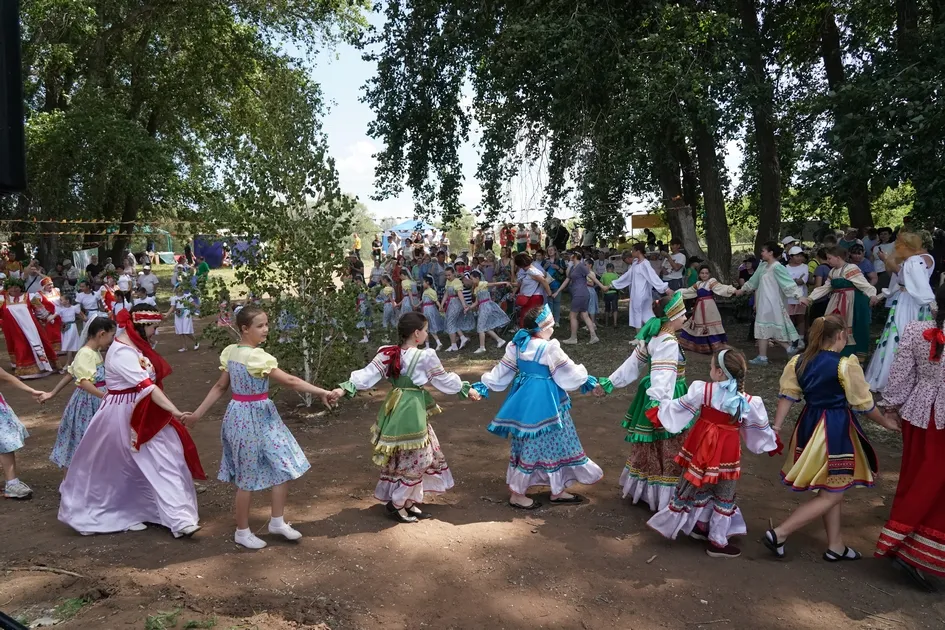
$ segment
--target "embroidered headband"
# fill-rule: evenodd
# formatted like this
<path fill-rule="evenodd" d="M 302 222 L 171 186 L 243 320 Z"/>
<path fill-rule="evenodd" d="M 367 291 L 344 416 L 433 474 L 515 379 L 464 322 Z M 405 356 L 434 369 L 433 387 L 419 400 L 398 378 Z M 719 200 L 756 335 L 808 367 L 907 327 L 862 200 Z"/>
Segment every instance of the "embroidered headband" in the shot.
<path fill-rule="evenodd" d="M 46 276 L 42 278 L 41 282 L 41 286 L 45 288 L 45 287 L 53 285 L 53 280 L 48 276 Z"/>
<path fill-rule="evenodd" d="M 677 319 L 685 314 L 685 304 L 681 293 L 677 291 L 673 295 L 670 300 L 666 305 L 664 309 L 666 321 L 672 321 Z"/>
<path fill-rule="evenodd" d="M 148 324 L 161 322 L 163 318 L 161 313 L 152 311 L 138 311 L 130 315 L 134 324 Z"/>
<path fill-rule="evenodd" d="M 726 378 L 730 380 L 734 378 L 730 372 L 725 365 L 724 360 L 725 356 L 729 351 L 728 349 L 724 349 L 719 353 L 718 358 L 718 366 L 726 377 Z"/>
<path fill-rule="evenodd" d="M 536 327 L 530 330 L 530 332 L 539 332 L 547 329 L 553 327 L 554 321 L 551 311 L 548 305 L 544 304 L 536 319 Z"/>

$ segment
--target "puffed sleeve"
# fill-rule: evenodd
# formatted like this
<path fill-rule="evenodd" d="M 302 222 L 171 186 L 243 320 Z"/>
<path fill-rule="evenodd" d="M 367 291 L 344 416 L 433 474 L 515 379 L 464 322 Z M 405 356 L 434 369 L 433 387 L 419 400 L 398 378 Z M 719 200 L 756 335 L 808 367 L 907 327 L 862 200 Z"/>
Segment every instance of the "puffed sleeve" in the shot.
<path fill-rule="evenodd" d="M 548 366 L 553 380 L 560 387 L 566 391 L 573 391 L 582 387 L 588 380 L 588 371 L 583 365 L 577 364 L 571 359 L 567 355 L 561 348 L 558 340 L 550 340 L 540 362 Z"/>
<path fill-rule="evenodd" d="M 630 286 L 632 277 L 632 264 L 623 275 L 616 279 L 610 284 L 611 288 L 619 290 L 624 289 Z"/>
<path fill-rule="evenodd" d="M 759 454 L 774 451 L 778 449 L 777 435 L 770 426 L 767 411 L 762 399 L 758 397 L 748 397 L 749 408 L 747 414 L 743 417 L 740 429 L 740 435 L 746 446 L 752 453 Z"/>
<path fill-rule="evenodd" d="M 831 283 L 829 275 L 828 275 L 824 282 L 824 284 L 812 290 L 809 295 L 809 299 L 813 302 L 819 300 L 827 295 L 831 292 Z"/>
<path fill-rule="evenodd" d="M 220 371 L 228 371 L 228 365 L 232 352 L 237 348 L 237 344 L 231 344 L 225 348 L 222 352 L 220 356 Z"/>
<path fill-rule="evenodd" d="M 686 428 L 700 411 L 705 396 L 706 382 L 702 381 L 694 381 L 683 396 L 677 399 L 660 401 L 658 412 L 659 423 L 670 433 L 677 433 Z"/>
<path fill-rule="evenodd" d="M 128 389 L 139 385 L 146 381 L 151 380 L 151 376 L 142 364 L 142 360 L 137 352 L 129 347 L 118 347 L 111 355 L 111 359 L 106 366 L 107 372 L 111 372 L 108 379 L 120 382 L 122 389 Z M 146 396 L 154 385 L 144 388 L 139 393 L 139 398 Z"/>
<path fill-rule="evenodd" d="M 798 403 L 803 397 L 803 393 L 797 378 L 796 367 L 801 354 L 791 358 L 785 367 L 780 378 L 779 387 L 779 398 L 785 398 Z"/>
<path fill-rule="evenodd" d="M 505 354 L 498 364 L 490 371 L 482 375 L 481 382 L 489 389 L 495 391 L 503 391 L 511 384 L 518 372 L 517 365 L 517 358 L 518 350 L 514 343 L 507 343 L 505 346 Z"/>
<path fill-rule="evenodd" d="M 853 284 L 855 288 L 868 297 L 874 297 L 876 294 L 876 288 L 872 285 L 869 282 L 857 265 L 850 264 L 844 270 L 844 277 Z"/>
<path fill-rule="evenodd" d="M 651 350 L 650 373 L 650 387 L 645 391 L 652 400 L 660 402 L 672 399 L 675 392 L 675 386 L 678 374 L 679 346 L 675 338 L 668 335 L 657 340 Z"/>
<path fill-rule="evenodd" d="M 923 256 L 914 256 L 906 260 L 900 272 L 901 280 L 907 292 L 921 305 L 931 304 L 935 302 L 935 296 L 930 285 Z"/>
<path fill-rule="evenodd" d="M 248 353 L 246 364 L 247 370 L 253 377 L 258 378 L 267 377 L 273 369 L 278 368 L 278 362 L 276 358 L 260 348 L 254 348 Z"/>
<path fill-rule="evenodd" d="M 608 377 L 614 388 L 623 388 L 634 382 L 638 379 L 643 368 L 647 364 L 648 356 L 645 343 L 636 343 L 633 351 L 629 357 Z"/>
<path fill-rule="evenodd" d="M 363 368 L 355 371 L 350 374 L 349 380 L 339 385 L 349 397 L 353 396 L 355 392 L 370 389 L 376 385 L 386 374 L 385 355 L 381 354 L 377 354 L 371 362 Z"/>
<path fill-rule="evenodd" d="M 679 293 L 684 300 L 688 300 L 696 298 L 698 295 L 696 287 L 695 286 L 678 289 L 677 288 L 676 293 Z"/>
<path fill-rule="evenodd" d="M 866 413 L 873 409 L 875 404 L 859 362 L 855 355 L 841 358 L 839 366 L 839 375 L 841 383 L 844 389 L 847 401 L 853 410 L 860 413 Z"/>
<path fill-rule="evenodd" d="M 84 380 L 94 383 L 99 360 L 97 354 L 87 348 L 82 348 L 76 355 L 72 363 L 67 369 L 69 374 L 73 376 L 75 383 L 79 383 Z"/>
<path fill-rule="evenodd" d="M 451 394 L 468 393 L 469 386 L 455 373 L 446 371 L 436 353 L 434 349 L 426 349 L 422 350 L 418 350 L 422 353 L 416 368 L 424 370 L 431 385 L 440 391 L 446 394 Z"/>
<path fill-rule="evenodd" d="M 733 297 L 737 289 L 733 286 L 724 284 L 713 278 L 710 279 L 708 288 L 716 295 L 723 297 Z"/>
<path fill-rule="evenodd" d="M 883 398 L 879 405 L 885 407 L 899 408 L 909 399 L 917 383 L 918 369 L 916 358 L 916 352 L 921 348 L 920 343 L 924 344 L 927 353 L 930 344 L 921 337 L 926 326 L 918 321 L 909 324 L 901 334 L 900 343 L 889 371 L 887 384 L 883 392 Z"/>

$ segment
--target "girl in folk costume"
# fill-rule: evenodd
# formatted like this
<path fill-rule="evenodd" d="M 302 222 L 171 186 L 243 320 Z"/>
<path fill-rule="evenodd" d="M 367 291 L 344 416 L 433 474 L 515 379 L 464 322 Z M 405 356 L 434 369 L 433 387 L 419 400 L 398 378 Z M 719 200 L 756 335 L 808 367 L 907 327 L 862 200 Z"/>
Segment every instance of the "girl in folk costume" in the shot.
<path fill-rule="evenodd" d="M 57 369 L 57 354 L 46 336 L 45 328 L 37 319 L 30 303 L 28 295 L 23 292 L 24 282 L 18 278 L 7 278 L 4 283 L 4 289 L 0 306 L 0 323 L 11 362 L 15 367 L 15 375 L 22 379 L 42 378 Z"/>
<path fill-rule="evenodd" d="M 945 483 L 945 473 L 941 461 L 945 448 L 945 372 L 943 358 L 945 343 L 945 285 L 936 291 L 937 311 L 935 320 L 909 323 L 903 331 L 896 356 L 889 372 L 888 383 L 878 404 L 886 409 L 888 416 L 898 417 L 902 427 L 903 453 L 899 478 L 890 516 L 880 534 L 875 556 L 893 558 L 923 590 L 932 590 L 933 586 L 926 575 L 945 577 Z"/>
<path fill-rule="evenodd" d="M 114 319 L 115 316 L 113 311 L 117 296 L 117 276 L 114 271 L 107 271 L 104 276 L 104 282 L 100 290 L 100 297 L 101 301 L 104 306 L 105 312 L 110 317 Z"/>
<path fill-rule="evenodd" d="M 171 367 L 148 343 L 163 317 L 152 306 L 142 304 L 120 314 L 125 332 L 115 338 L 105 357 L 106 396 L 74 453 L 71 465 L 60 488 L 61 500 L 58 519 L 83 534 L 107 533 L 144 530 L 146 521 L 169 528 L 175 538 L 190 536 L 199 530 L 194 479 L 206 479 L 193 440 L 179 419 L 184 415 L 162 391 L 163 380 L 171 373 Z"/>
<path fill-rule="evenodd" d="M 871 308 L 877 301 L 876 288 L 870 284 L 857 265 L 846 262 L 848 251 L 840 246 L 834 246 L 827 250 L 827 261 L 831 269 L 825 284 L 811 292 L 809 298 L 803 298 L 802 302 L 807 304 L 829 293 L 830 297 L 826 311 L 826 315 L 838 315 L 847 325 L 847 347 L 842 350 L 842 356 L 856 355 L 864 361 L 869 349 L 869 329 L 872 315 Z"/>
<path fill-rule="evenodd" d="M 424 492 L 441 493 L 453 487 L 453 479 L 434 431 L 427 421 L 427 415 L 438 413 L 440 409 L 424 386 L 429 383 L 442 392 L 478 400 L 480 395 L 457 375 L 444 370 L 434 350 L 419 348 L 427 339 L 427 323 L 423 315 L 413 312 L 404 315 L 397 326 L 401 345 L 382 347 L 371 363 L 362 369 L 351 373 L 350 379 L 332 392 L 332 402 L 343 396 L 353 397 L 357 391 L 370 389 L 385 377 L 394 386 L 386 398 L 372 429 L 373 462 L 382 468 L 374 497 L 386 504 L 389 512 L 398 522 L 409 523 L 431 516 L 417 507 L 424 502 Z"/>
<path fill-rule="evenodd" d="M 178 352 L 186 352 L 188 343 L 192 342 L 194 351 L 199 350 L 199 343 L 194 336 L 193 317 L 197 310 L 197 306 L 189 290 L 182 284 L 178 284 L 175 290 L 175 295 L 170 298 L 170 308 L 165 316 L 174 315 L 175 333 L 181 338 L 181 347 Z"/>
<path fill-rule="evenodd" d="M 781 446 L 776 434 L 769 425 L 767 412 L 762 399 L 744 394 L 744 382 L 747 366 L 744 356 L 739 350 L 724 348 L 712 357 L 710 382 L 694 381 L 685 395 L 675 400 L 662 402 L 648 412 L 649 417 L 668 431 L 680 430 L 698 418 L 675 460 L 684 470 L 669 504 L 650 518 L 647 525 L 672 540 L 681 532 L 696 539 L 707 541 L 706 552 L 710 557 L 733 558 L 740 556 L 740 550 L 729 542 L 730 538 L 747 534 L 746 523 L 736 503 L 736 482 L 740 478 L 741 438 L 752 453 L 767 452 L 771 455 L 781 453 Z"/>
<path fill-rule="evenodd" d="M 631 259 L 629 269 L 621 276 L 612 282 L 610 288 L 619 290 L 630 287 L 629 325 L 634 328 L 640 329 L 654 317 L 652 305 L 653 301 L 653 291 L 669 295 L 673 293 L 668 284 L 660 279 L 646 257 L 646 249 L 643 243 L 635 243 L 630 251 L 624 253 L 624 263 Z"/>
<path fill-rule="evenodd" d="M 679 290 L 684 300 L 696 299 L 691 317 L 679 332 L 678 339 L 679 343 L 685 350 L 697 352 L 701 354 L 712 354 L 727 345 L 727 335 L 721 321 L 721 316 L 713 296 L 732 297 L 738 292 L 735 287 L 723 284 L 712 278 L 710 268 L 704 264 L 699 267 L 697 281 L 693 286 Z"/>
<path fill-rule="evenodd" d="M 881 299 L 885 299 L 889 312 L 884 328 L 866 372 L 866 377 L 872 391 L 881 392 L 885 390 L 889 372 L 898 348 L 901 332 L 909 322 L 932 320 L 931 306 L 935 299 L 930 284 L 930 279 L 935 268 L 934 259 L 925 250 L 922 235 L 911 232 L 901 232 L 895 242 L 895 256 L 887 258 L 886 267 L 895 270 L 888 289 L 884 289 Z"/>
<path fill-rule="evenodd" d="M 470 330 L 474 327 L 473 314 L 468 312 L 463 292 L 463 284 L 461 280 L 455 277 L 455 270 L 451 267 L 447 267 L 445 271 L 446 282 L 444 295 L 441 309 L 445 314 L 445 328 L 452 344 L 445 352 L 454 352 L 464 347 L 469 341 L 464 332 Z M 460 342 L 457 348 L 457 334 Z"/>
<path fill-rule="evenodd" d="M 23 448 L 25 439 L 30 436 L 26 429 L 0 394 L 0 461 L 5 477 L 3 497 L 13 499 L 28 499 L 32 497 L 32 489 L 17 478 L 16 451 Z M 0 382 L 25 392 L 31 394 L 38 403 L 46 393 L 30 387 L 14 376 L 0 368 Z"/>
<path fill-rule="evenodd" d="M 383 328 L 388 331 L 393 327 L 397 326 L 398 315 L 395 309 L 395 291 L 392 285 L 393 283 L 390 275 L 385 274 L 381 280 L 382 287 L 378 296 L 378 301 L 383 304 L 382 323 Z"/>
<path fill-rule="evenodd" d="M 420 304 L 417 285 L 416 281 L 409 274 L 404 274 L 401 282 L 402 290 L 402 299 L 399 305 L 400 309 L 400 316 L 403 316 L 405 313 L 414 311 L 418 309 Z"/>
<path fill-rule="evenodd" d="M 783 265 L 778 261 L 784 248 L 772 241 L 763 245 L 761 252 L 762 260 L 757 269 L 738 294 L 756 292 L 754 334 L 758 347 L 758 356 L 749 362 L 754 365 L 768 365 L 767 352 L 771 340 L 784 347 L 789 356 L 797 353 L 794 344 L 799 337 L 786 308 L 786 299 L 791 298 L 800 298 L 800 289 Z"/>
<path fill-rule="evenodd" d="M 422 312 L 428 323 L 428 337 L 432 337 L 436 343 L 437 352 L 443 345 L 437 334 L 445 329 L 445 321 L 439 310 L 439 305 L 437 293 L 434 287 L 434 279 L 432 275 L 426 275 L 423 279 L 423 284 L 424 290 L 421 297 L 421 302 Z M 425 346 L 429 349 L 429 340 Z"/>
<path fill-rule="evenodd" d="M 788 257 L 787 271 L 799 287 L 800 298 L 788 298 L 788 312 L 799 336 L 797 350 L 803 350 L 805 346 L 807 311 L 807 307 L 800 299 L 808 296 L 807 286 L 811 272 L 806 257 L 802 248 L 798 246 L 792 246 L 787 253 Z"/>
<path fill-rule="evenodd" d="M 43 328 L 47 338 L 57 354 L 61 353 L 62 337 L 62 323 L 56 309 L 60 302 L 60 291 L 56 289 L 51 278 L 46 276 L 41 279 L 41 292 L 32 294 L 30 301 L 37 319 Z"/>
<path fill-rule="evenodd" d="M 841 533 L 841 510 L 845 490 L 857 486 L 872 487 L 878 466 L 875 453 L 854 414 L 864 414 L 875 422 L 893 431 L 899 430 L 896 422 L 885 418 L 875 405 L 856 356 L 842 356 L 847 346 L 848 328 L 845 321 L 834 314 L 814 320 L 809 333 L 809 343 L 803 354 L 792 359 L 784 369 L 780 382 L 780 396 L 773 428 L 779 432 L 792 405 L 803 397 L 807 401 L 797 421 L 781 473 L 782 482 L 796 491 L 817 490 L 816 496 L 791 514 L 784 522 L 765 533 L 763 543 L 778 557 L 784 557 L 784 543 L 789 535 L 812 521 L 822 518 L 826 529 L 828 547 L 822 557 L 829 562 L 860 559 L 862 555 L 844 545 Z"/>
<path fill-rule="evenodd" d="M 486 352 L 485 341 L 486 335 L 490 336 L 496 343 L 496 347 L 500 349 L 507 343 L 496 334 L 495 329 L 501 328 L 509 324 L 510 319 L 493 300 L 490 288 L 494 286 L 508 286 L 509 283 L 488 283 L 482 280 L 480 271 L 472 271 L 471 276 L 476 285 L 474 301 L 470 307 L 471 310 L 479 310 L 476 324 L 479 337 L 479 348 L 473 353 L 477 354 Z"/>
<path fill-rule="evenodd" d="M 473 387 L 485 397 L 489 390 L 502 391 L 511 385 L 509 393 L 487 430 L 503 438 L 511 437 L 510 456 L 506 478 L 511 494 L 509 504 L 513 507 L 529 510 L 540 507 L 540 503 L 526 496 L 529 489 L 535 486 L 550 486 L 552 504 L 581 503 L 582 497 L 567 492 L 567 488 L 576 483 L 588 485 L 598 482 L 604 475 L 600 467 L 587 457 L 579 439 L 570 412 L 571 402 L 567 392 L 578 389 L 589 393 L 597 384 L 597 379 L 589 375 L 583 365 L 577 365 L 563 352 L 558 341 L 550 339 L 554 330 L 554 320 L 550 307 L 546 305 L 526 313 L 523 328 L 518 331 L 506 348 L 504 358 Z"/>
<path fill-rule="evenodd" d="M 629 385 L 638 379 L 644 366 L 649 366 L 649 374 L 642 378 L 622 425 L 627 431 L 626 440 L 634 445 L 620 478 L 623 497 L 631 496 L 634 504 L 642 498 L 655 513 L 668 505 L 682 470 L 675 460 L 685 438 L 685 426 L 674 434 L 664 428 L 653 425 L 646 412 L 663 401 L 674 399 L 686 394 L 685 370 L 686 360 L 675 335 L 686 322 L 684 301 L 677 291 L 672 297 L 663 297 L 652 306 L 656 313 L 637 333 L 634 352 L 609 378 L 602 379 L 594 394 L 599 396 Z"/>
<path fill-rule="evenodd" d="M 102 304 L 102 290 L 92 292 L 90 280 L 83 280 L 79 282 L 78 291 L 75 296 L 76 303 L 81 307 L 84 314 L 85 323 L 79 338 L 80 347 L 84 344 L 87 339 L 87 329 L 90 321 L 98 317 L 107 316 L 107 312 Z"/>
<path fill-rule="evenodd" d="M 106 390 L 104 361 L 101 354 L 112 342 L 115 336 L 116 324 L 107 318 L 97 318 L 90 324 L 88 341 L 77 353 L 74 361 L 69 365 L 67 374 L 52 391 L 42 397 L 42 403 L 52 398 L 68 385 L 74 383 L 75 387 L 63 413 L 50 460 L 61 469 L 69 469 L 75 450 L 85 433 L 92 418 L 98 411 Z"/>
<path fill-rule="evenodd" d="M 126 292 L 122 291 L 115 291 L 115 298 L 112 305 L 111 316 L 115 322 L 120 319 L 124 320 L 124 318 L 120 318 L 120 313 L 129 309 L 132 305 L 126 299 Z M 118 334 L 124 332 L 122 327 L 120 325 L 117 330 Z"/>
<path fill-rule="evenodd" d="M 269 331 L 268 317 L 260 307 L 248 306 L 240 311 L 235 321 L 241 336 L 239 344 L 228 345 L 220 356 L 222 374 L 197 410 L 184 416 L 184 421 L 191 427 L 232 387 L 232 396 L 222 421 L 223 452 L 218 480 L 236 485 L 236 522 L 235 543 L 251 549 L 261 549 L 267 545 L 249 529 L 251 493 L 272 488 L 271 515 L 268 531 L 291 540 L 298 540 L 302 535 L 284 520 L 284 509 L 288 492 L 287 482 L 297 479 L 309 469 L 310 465 L 294 437 L 283 422 L 274 403 L 269 397 L 270 379 L 283 387 L 320 397 L 327 405 L 330 392 L 310 384 L 279 369 L 277 360 L 259 347 L 267 338 Z"/>
<path fill-rule="evenodd" d="M 79 305 L 73 304 L 72 299 L 69 294 L 63 294 L 60 299 L 60 304 L 57 306 L 56 311 L 62 323 L 62 341 L 60 351 L 61 354 L 66 354 L 66 364 L 70 363 L 75 353 L 83 346 L 79 343 L 80 337 L 77 321 L 85 317 Z"/>

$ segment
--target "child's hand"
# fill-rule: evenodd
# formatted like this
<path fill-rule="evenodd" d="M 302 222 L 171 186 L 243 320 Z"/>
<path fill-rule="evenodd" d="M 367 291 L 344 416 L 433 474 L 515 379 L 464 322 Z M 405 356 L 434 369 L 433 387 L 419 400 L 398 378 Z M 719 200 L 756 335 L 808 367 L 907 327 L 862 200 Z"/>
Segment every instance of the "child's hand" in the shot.
<path fill-rule="evenodd" d="M 599 398 L 603 397 L 607 394 L 606 393 L 600 384 L 599 384 L 595 386 L 596 387 L 592 390 L 594 395 L 594 396 Z"/>
<path fill-rule="evenodd" d="M 39 404 L 43 403 L 47 400 L 52 397 L 50 394 L 35 389 L 31 391 L 32 398 L 33 396 L 35 402 Z"/>
<path fill-rule="evenodd" d="M 474 389 L 470 389 L 468 393 L 468 398 L 474 401 L 480 401 L 482 397 L 481 398 L 481 394 L 478 391 Z"/>
<path fill-rule="evenodd" d="M 340 399 L 344 397 L 345 393 L 343 389 L 337 388 L 329 392 L 328 400 L 330 404 L 333 405 Z"/>
<path fill-rule="evenodd" d="M 181 414 L 179 419 L 185 427 L 191 428 L 195 426 L 200 419 L 197 415 L 192 412 L 185 412 Z"/>

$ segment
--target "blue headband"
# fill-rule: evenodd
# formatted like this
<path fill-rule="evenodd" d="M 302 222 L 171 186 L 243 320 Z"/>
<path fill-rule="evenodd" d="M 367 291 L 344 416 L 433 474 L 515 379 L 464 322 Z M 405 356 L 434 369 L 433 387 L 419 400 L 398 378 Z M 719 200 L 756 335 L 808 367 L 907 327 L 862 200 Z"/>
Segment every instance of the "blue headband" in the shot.
<path fill-rule="evenodd" d="M 548 305 L 544 304 L 541 310 L 536 318 L 535 327 L 529 329 L 521 328 L 513 337 L 512 342 L 518 349 L 520 353 L 525 351 L 529 340 L 543 329 L 553 326 L 554 322 L 552 314 Z"/>

